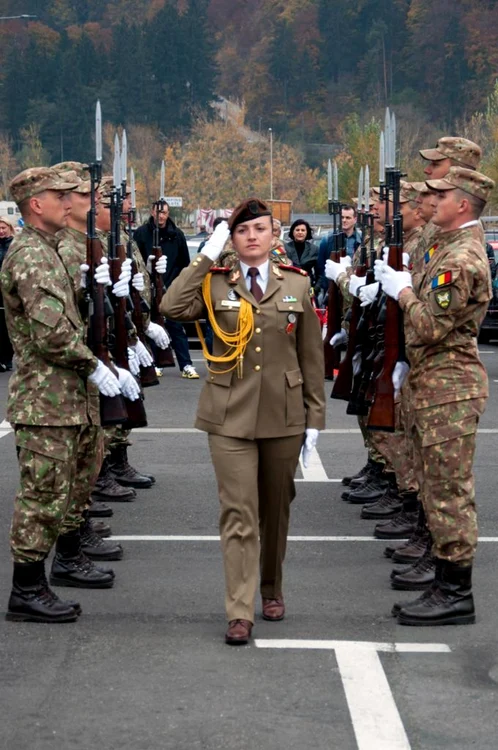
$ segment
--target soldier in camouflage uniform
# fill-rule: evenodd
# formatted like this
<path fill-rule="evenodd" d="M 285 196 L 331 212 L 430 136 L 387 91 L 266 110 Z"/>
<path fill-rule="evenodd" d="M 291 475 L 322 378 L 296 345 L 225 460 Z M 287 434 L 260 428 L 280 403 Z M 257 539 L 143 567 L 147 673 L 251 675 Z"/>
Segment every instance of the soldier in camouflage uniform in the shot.
<path fill-rule="evenodd" d="M 480 239 L 479 220 L 494 182 L 478 172 L 460 167 L 452 167 L 444 179 L 428 180 L 429 187 L 439 192 L 434 222 L 439 228 L 437 248 L 426 256 L 424 273 L 416 290 L 409 272 L 398 272 L 379 262 L 375 271 L 386 293 L 398 301 L 404 315 L 408 358 L 411 364 L 410 383 L 412 393 L 413 433 L 417 472 L 426 516 L 433 540 L 433 553 L 436 559 L 435 582 L 415 602 L 395 607 L 400 624 L 420 625 L 463 624 L 476 621 L 471 585 L 472 566 L 477 543 L 477 529 L 474 482 L 472 470 L 478 420 L 484 410 L 488 391 L 487 375 L 478 355 L 477 335 L 491 296 L 491 282 L 486 252 Z"/>
<path fill-rule="evenodd" d="M 20 489 L 16 497 L 10 538 L 14 567 L 13 585 L 7 619 L 49 622 L 74 621 L 81 610 L 78 604 L 63 602 L 49 589 L 43 563 L 55 542 L 56 552 L 50 580 L 55 583 L 88 587 L 109 587 L 113 585 L 114 573 L 99 568 L 82 554 L 79 527 L 59 536 L 67 516 L 70 520 L 74 484 L 79 481 L 90 482 L 95 442 L 89 437 L 92 418 L 88 385 L 89 380 L 110 397 L 121 392 L 120 382 L 106 366 L 95 358 L 84 342 L 84 329 L 68 274 L 57 252 L 56 232 L 65 226 L 70 209 L 69 193 L 77 184 L 65 181 L 53 170 L 41 167 L 26 170 L 15 177 L 10 186 L 12 195 L 19 207 L 25 223 L 23 231 L 15 238 L 2 268 L 1 279 L 8 328 L 16 356 L 17 370 L 10 380 L 7 416 L 14 427 L 20 468 Z M 77 474 L 82 465 L 84 469 L 82 477 Z"/>

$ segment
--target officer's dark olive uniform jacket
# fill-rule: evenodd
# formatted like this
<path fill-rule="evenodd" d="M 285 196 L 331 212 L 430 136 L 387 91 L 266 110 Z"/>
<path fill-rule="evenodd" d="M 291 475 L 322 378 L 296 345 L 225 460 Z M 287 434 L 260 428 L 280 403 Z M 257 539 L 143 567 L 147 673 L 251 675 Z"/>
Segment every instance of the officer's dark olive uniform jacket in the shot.
<path fill-rule="evenodd" d="M 272 438 L 296 435 L 308 428 L 324 429 L 325 422 L 324 374 L 323 351 L 319 321 L 311 304 L 309 278 L 299 270 L 270 263 L 267 290 L 258 304 L 248 289 L 238 264 L 232 269 L 216 269 L 211 276 L 211 295 L 217 323 L 225 332 L 235 331 L 240 306 L 236 303 L 242 298 L 250 302 L 253 308 L 255 331 L 244 355 L 243 378 L 239 379 L 235 370 L 225 373 L 209 373 L 200 398 L 196 423 L 197 428 L 210 433 L 245 439 Z M 207 315 L 201 288 L 203 280 L 212 267 L 212 261 L 201 253 L 171 285 L 162 299 L 161 312 L 169 318 L 185 321 L 203 318 Z M 226 346 L 214 333 L 214 356 L 226 353 Z M 227 369 L 227 364 L 211 365 L 216 370 Z"/>

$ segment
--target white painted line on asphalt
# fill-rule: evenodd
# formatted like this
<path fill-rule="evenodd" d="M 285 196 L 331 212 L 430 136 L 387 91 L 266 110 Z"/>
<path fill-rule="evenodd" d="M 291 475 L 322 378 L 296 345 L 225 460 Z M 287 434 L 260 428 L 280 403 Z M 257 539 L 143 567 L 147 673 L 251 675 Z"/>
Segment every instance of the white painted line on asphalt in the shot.
<path fill-rule="evenodd" d="M 13 431 L 10 424 L 7 420 L 2 420 L 0 423 L 0 439 L 11 433 Z"/>
<path fill-rule="evenodd" d="M 159 427 L 149 427 L 145 428 L 133 429 L 133 434 L 167 434 L 196 433 L 200 435 L 205 433 L 195 428 L 187 428 L 173 427 L 169 428 Z M 320 431 L 320 435 L 336 435 L 357 434 L 361 434 L 361 431 L 357 428 L 330 428 Z M 498 428 L 479 428 L 477 433 L 494 434 L 498 433 Z"/>
<path fill-rule="evenodd" d="M 309 649 L 334 650 L 349 709 L 358 750 L 410 750 L 411 746 L 407 736 L 383 667 L 379 655 L 379 651 L 394 652 L 439 653 L 450 653 L 450 648 L 445 644 L 410 644 L 327 641 L 271 640 L 254 639 L 255 646 L 259 648 Z"/>
<path fill-rule="evenodd" d="M 329 480 L 319 455 L 316 448 L 314 448 L 310 455 L 308 463 L 308 468 L 305 469 L 301 455 L 299 461 L 301 470 L 303 474 L 303 477 L 301 481 L 310 482 L 329 482 Z"/>
<path fill-rule="evenodd" d="M 113 535 L 112 539 L 116 541 L 160 541 L 183 542 L 209 542 L 220 541 L 220 537 L 216 535 Z M 373 542 L 386 544 L 390 540 L 385 540 L 377 539 L 371 536 L 295 536 L 288 536 L 288 542 Z M 479 543 L 498 543 L 498 537 L 479 537 Z M 401 542 L 406 541 L 406 539 L 397 539 L 396 542 Z"/>

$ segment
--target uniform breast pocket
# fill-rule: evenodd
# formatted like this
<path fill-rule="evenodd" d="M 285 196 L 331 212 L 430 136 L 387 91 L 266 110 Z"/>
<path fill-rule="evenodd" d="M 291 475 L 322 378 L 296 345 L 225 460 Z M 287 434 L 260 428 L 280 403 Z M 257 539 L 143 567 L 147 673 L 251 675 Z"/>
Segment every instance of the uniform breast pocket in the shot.
<path fill-rule="evenodd" d="M 240 300 L 233 300 L 226 299 L 222 300 L 217 300 L 214 305 L 216 321 L 223 330 L 231 333 L 235 332 L 241 305 Z"/>
<path fill-rule="evenodd" d="M 303 311 L 303 307 L 301 302 L 289 302 L 277 301 L 276 304 L 277 330 L 282 333 L 291 333 L 295 331 L 299 322 L 299 318 Z"/>

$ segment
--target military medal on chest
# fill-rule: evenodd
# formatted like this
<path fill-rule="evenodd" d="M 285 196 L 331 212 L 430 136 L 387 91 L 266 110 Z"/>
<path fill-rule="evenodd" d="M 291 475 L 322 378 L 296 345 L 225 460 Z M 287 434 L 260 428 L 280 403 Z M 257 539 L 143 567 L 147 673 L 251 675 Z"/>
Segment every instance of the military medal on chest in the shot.
<path fill-rule="evenodd" d="M 293 313 L 289 313 L 287 317 L 288 323 L 286 327 L 286 333 L 289 334 L 293 333 L 297 320 L 297 316 Z"/>

